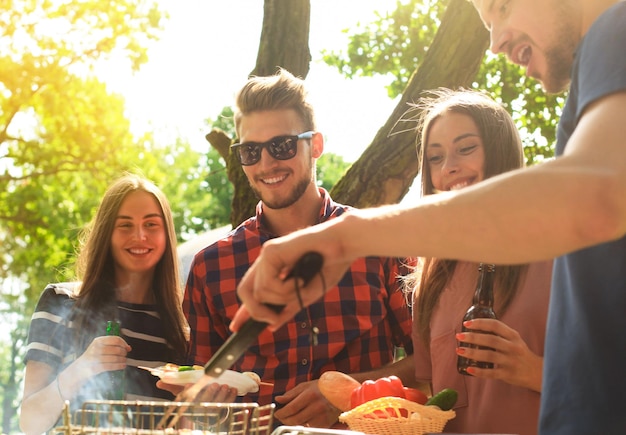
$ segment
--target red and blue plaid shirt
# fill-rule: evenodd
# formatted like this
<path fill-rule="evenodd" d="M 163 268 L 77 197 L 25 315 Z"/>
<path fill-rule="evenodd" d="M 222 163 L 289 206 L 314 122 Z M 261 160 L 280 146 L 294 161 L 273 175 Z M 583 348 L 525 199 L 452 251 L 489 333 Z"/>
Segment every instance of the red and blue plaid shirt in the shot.
<path fill-rule="evenodd" d="M 233 370 L 256 372 L 264 382 L 272 382 L 274 387 L 262 385 L 258 394 L 248 394 L 243 400 L 266 404 L 301 382 L 317 379 L 325 371 L 336 370 L 348 373 L 355 373 L 378 368 L 392 361 L 394 346 L 403 346 L 408 354 L 412 354 L 411 317 L 398 277 L 408 271 L 400 259 L 369 257 L 356 260 L 337 286 L 329 290 L 323 298 L 302 311 L 275 333 L 264 330 L 250 349 L 233 365 Z M 205 364 L 227 339 L 231 333 L 228 327 L 240 304 L 236 291 L 238 283 L 259 254 L 261 245 L 275 236 L 269 233 L 264 225 L 263 205 L 259 203 L 255 216 L 244 222 L 222 239 L 199 252 L 194 258 L 186 286 L 183 308 L 191 329 L 190 348 L 191 363 Z M 323 205 L 320 211 L 319 223 L 338 216 L 349 208 L 333 202 L 325 190 L 320 188 L 323 198 Z M 319 329 L 317 346 L 311 345 L 310 334 L 312 325 Z"/>

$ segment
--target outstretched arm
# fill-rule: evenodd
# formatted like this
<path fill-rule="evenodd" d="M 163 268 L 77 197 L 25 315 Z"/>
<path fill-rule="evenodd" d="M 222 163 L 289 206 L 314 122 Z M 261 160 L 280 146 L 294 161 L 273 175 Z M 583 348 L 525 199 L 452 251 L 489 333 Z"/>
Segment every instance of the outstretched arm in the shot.
<path fill-rule="evenodd" d="M 500 175 L 458 191 L 432 195 L 411 207 L 396 205 L 354 211 L 341 217 L 268 242 L 263 247 L 260 256 L 241 282 L 237 292 L 245 305 L 231 326 L 235 331 L 249 314 L 276 327 L 292 317 L 299 309 L 292 280 L 282 281 L 288 271 L 302 254 L 308 251 L 319 251 L 324 257 L 323 275 L 326 289 L 336 284 L 355 258 L 371 255 L 398 257 L 414 257 L 419 256 L 513 264 L 545 260 L 576 250 L 620 238 L 626 233 L 626 113 L 626 93 L 616 93 L 603 98 L 587 108 L 568 144 L 564 155 L 546 163 Z M 302 291 L 304 305 L 308 305 L 321 296 L 321 279 L 316 278 Z M 287 305 L 283 313 L 277 314 L 263 306 L 262 302 Z"/>

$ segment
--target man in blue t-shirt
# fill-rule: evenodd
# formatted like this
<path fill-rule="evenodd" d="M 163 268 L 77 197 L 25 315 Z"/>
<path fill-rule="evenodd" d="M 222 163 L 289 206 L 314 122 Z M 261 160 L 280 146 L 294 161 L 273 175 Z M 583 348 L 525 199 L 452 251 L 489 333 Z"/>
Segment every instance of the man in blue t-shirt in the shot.
<path fill-rule="evenodd" d="M 474 0 L 474 4 L 491 34 L 491 52 L 506 54 L 510 60 L 527 68 L 527 73 L 540 81 L 548 92 L 562 91 L 570 84 L 568 97 L 558 127 L 556 150 L 563 176 L 553 181 L 554 191 L 579 197 L 579 202 L 562 201 L 562 213 L 548 220 L 555 227 L 564 225 L 570 229 L 569 237 L 548 242 L 569 253 L 557 258 L 555 263 L 546 342 L 540 425 L 540 434 L 626 434 L 626 374 L 626 338 L 623 333 L 626 328 L 626 249 L 623 182 L 626 151 L 626 1 L 591 0 L 573 1 L 566 0 L 506 1 Z M 621 195 L 622 199 L 615 202 L 611 195 Z M 593 181 L 586 183 L 585 171 Z"/>
<path fill-rule="evenodd" d="M 305 251 L 320 251 L 325 261 L 322 271 L 327 288 L 337 281 L 353 258 L 368 255 L 440 257 L 509 264 L 530 262 L 556 257 L 546 340 L 540 427 L 541 435 L 604 434 L 626 434 L 626 264 L 626 1 L 606 0 L 471 0 L 491 34 L 491 52 L 506 54 L 511 61 L 525 67 L 528 75 L 538 79 L 549 93 L 570 90 L 558 128 L 557 158 L 543 164 L 504 174 L 466 189 L 429 196 L 411 207 L 396 205 L 367 210 L 357 210 L 331 222 L 291 234 L 288 238 L 278 239 L 264 245 L 259 258 L 241 282 L 237 292 L 244 304 L 230 328 L 236 330 L 249 315 L 278 327 L 299 309 L 291 292 L 293 282 L 280 280 Z M 313 281 L 300 292 L 305 306 L 320 296 L 320 281 Z M 267 302 L 287 305 L 279 315 L 262 305 Z"/>

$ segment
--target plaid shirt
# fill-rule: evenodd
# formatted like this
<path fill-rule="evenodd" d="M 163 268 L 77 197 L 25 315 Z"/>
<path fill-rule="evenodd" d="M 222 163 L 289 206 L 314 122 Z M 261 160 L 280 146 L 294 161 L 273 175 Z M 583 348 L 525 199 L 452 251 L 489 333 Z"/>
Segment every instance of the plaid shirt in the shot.
<path fill-rule="evenodd" d="M 275 396 L 280 395 L 302 382 L 318 379 L 323 372 L 330 370 L 355 373 L 377 368 L 392 361 L 394 346 L 403 346 L 408 354 L 412 354 L 411 317 L 398 277 L 408 271 L 399 259 L 369 257 L 356 260 L 337 286 L 329 290 L 324 298 L 305 309 L 273 334 L 265 329 L 250 349 L 233 365 L 233 370 L 256 372 L 264 382 L 274 382 L 274 387 L 261 385 L 259 393 L 246 395 L 243 400 L 265 404 L 272 403 Z M 238 283 L 259 254 L 262 243 L 274 237 L 264 227 L 263 205 L 259 202 L 255 215 L 233 230 L 224 238 L 200 251 L 194 258 L 186 287 L 183 307 L 191 329 L 190 358 L 194 364 L 205 364 L 231 334 L 228 327 L 240 304 L 236 291 Z M 319 223 L 340 215 L 349 208 L 335 203 L 324 189 L 320 188 L 323 199 Z M 310 335 L 311 325 L 319 329 L 317 346 L 311 346 Z"/>

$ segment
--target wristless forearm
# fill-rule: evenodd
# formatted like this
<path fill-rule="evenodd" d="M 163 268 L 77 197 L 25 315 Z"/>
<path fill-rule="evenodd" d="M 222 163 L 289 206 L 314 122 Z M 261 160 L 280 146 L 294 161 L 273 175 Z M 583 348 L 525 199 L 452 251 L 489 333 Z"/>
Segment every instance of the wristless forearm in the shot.
<path fill-rule="evenodd" d="M 40 434 L 45 432 L 52 428 L 59 418 L 62 412 L 65 402 L 68 398 L 64 396 L 62 383 L 57 376 L 44 388 L 26 398 L 22 401 L 20 416 L 20 426 L 26 435 L 33 434 Z"/>

